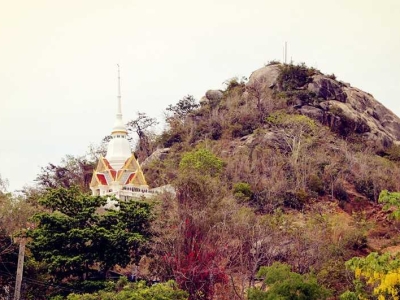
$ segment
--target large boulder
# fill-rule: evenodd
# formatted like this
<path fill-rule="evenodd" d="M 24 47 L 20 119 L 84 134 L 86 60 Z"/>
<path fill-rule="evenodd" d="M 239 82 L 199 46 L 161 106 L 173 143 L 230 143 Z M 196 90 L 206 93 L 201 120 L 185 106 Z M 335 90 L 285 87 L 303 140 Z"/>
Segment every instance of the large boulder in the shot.
<path fill-rule="evenodd" d="M 208 90 L 205 95 L 208 100 L 213 101 L 218 101 L 222 99 L 223 97 L 223 92 L 220 90 Z"/>
<path fill-rule="evenodd" d="M 259 69 L 253 72 L 250 76 L 247 84 L 246 85 L 250 87 L 252 86 L 261 85 L 268 88 L 272 89 L 276 84 L 280 73 L 280 64 L 272 64 L 274 65 L 269 65 Z"/>
<path fill-rule="evenodd" d="M 204 96 L 199 101 L 201 105 L 209 104 L 214 105 L 220 102 L 223 97 L 224 93 L 220 90 L 208 90 Z"/>
<path fill-rule="evenodd" d="M 274 99 L 274 87 L 276 86 L 277 82 L 280 72 L 280 64 L 275 64 L 266 66 L 255 71 L 251 74 L 247 83 L 246 84 L 246 91 L 243 95 L 243 99 L 247 102 L 249 98 L 256 98 L 263 101 L 264 103 L 268 102 L 268 99 Z"/>

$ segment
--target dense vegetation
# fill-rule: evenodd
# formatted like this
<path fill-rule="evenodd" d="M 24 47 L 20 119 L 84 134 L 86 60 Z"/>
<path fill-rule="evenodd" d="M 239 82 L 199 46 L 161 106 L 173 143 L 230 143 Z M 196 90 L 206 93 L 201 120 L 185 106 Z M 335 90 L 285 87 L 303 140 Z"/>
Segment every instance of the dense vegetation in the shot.
<path fill-rule="evenodd" d="M 215 91 L 199 104 L 190 94 L 166 109 L 166 127 L 161 134 L 154 134 L 153 128 L 157 121 L 142 113 L 128 124 L 129 131 L 139 136 L 135 152 L 142 164 L 148 181 L 153 187 L 171 183 L 177 194 L 163 193 L 148 203 L 144 201 L 120 202 L 120 210 L 101 210 L 104 198 L 87 196 L 90 175 L 98 154 L 104 153 L 104 143 L 98 147 L 91 147 L 90 154 L 80 157 L 67 156 L 59 165 L 51 163 L 37 176 L 37 186 L 24 189 L 20 198 L 6 193 L 5 184 L 1 184 L 0 251 L 0 277 L 3 295 L 12 294 L 17 255 L 17 243 L 11 238 L 17 235 L 28 238 L 23 291 L 26 298 L 43 299 L 213 299 L 326 299 L 330 297 L 344 299 L 395 299 L 400 295 L 399 256 L 378 253 L 399 245 L 400 182 L 399 147 L 391 144 L 383 145 L 367 138 L 347 123 L 336 130 L 297 112 L 295 103 L 319 103 L 319 96 L 301 89 L 320 71 L 301 65 L 282 65 L 276 86 L 271 89 L 257 83 L 249 84 L 245 78 L 228 80 L 225 91 Z M 144 281 L 129 284 L 125 278 L 114 284 L 105 279 L 111 270 L 130 277 L 132 273 Z M 157 149 L 164 149 L 162 157 L 150 156 Z M 151 285 L 156 280 L 162 284 Z"/>

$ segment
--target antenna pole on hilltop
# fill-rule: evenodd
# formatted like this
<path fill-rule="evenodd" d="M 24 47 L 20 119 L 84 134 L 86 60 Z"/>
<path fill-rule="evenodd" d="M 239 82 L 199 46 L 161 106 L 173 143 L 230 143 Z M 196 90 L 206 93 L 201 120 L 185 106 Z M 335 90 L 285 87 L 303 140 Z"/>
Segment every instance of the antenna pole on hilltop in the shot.
<path fill-rule="evenodd" d="M 285 40 L 285 50 L 284 59 L 286 65 L 287 63 L 287 43 Z"/>
<path fill-rule="evenodd" d="M 282 62 L 284 65 L 285 61 L 285 46 L 283 46 L 282 51 Z"/>

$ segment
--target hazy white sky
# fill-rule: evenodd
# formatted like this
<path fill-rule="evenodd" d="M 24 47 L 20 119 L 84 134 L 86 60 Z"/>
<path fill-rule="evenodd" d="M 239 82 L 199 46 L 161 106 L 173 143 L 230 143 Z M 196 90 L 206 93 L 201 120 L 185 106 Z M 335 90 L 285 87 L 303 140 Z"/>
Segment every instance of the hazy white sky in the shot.
<path fill-rule="evenodd" d="M 67 0 L 12 0 L 0 0 L 0 175 L 10 180 L 10 190 L 18 189 L 35 178 L 41 167 L 49 162 L 58 163 L 65 154 L 81 155 L 85 153 L 89 144 L 99 142 L 112 128 L 116 107 L 116 63 L 121 64 L 123 111 L 125 122 L 133 118 L 138 110 L 161 119 L 163 110 L 187 94 L 192 94 L 198 99 L 209 89 L 222 88 L 225 80 L 235 76 L 246 76 L 269 61 L 282 58 L 283 43 L 288 40 L 288 58 L 316 67 L 325 73 L 335 73 L 338 78 L 371 93 L 382 103 L 400 116 L 400 1 L 396 0 L 314 0 L 246 0 L 147 0 Z"/>

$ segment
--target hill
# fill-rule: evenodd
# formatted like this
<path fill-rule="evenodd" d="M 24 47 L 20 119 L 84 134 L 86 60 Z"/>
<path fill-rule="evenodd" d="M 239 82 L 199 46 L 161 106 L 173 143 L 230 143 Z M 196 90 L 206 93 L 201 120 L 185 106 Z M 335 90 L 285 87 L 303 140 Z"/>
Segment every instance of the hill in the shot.
<path fill-rule="evenodd" d="M 369 255 L 366 261 L 356 260 L 374 251 L 381 253 L 397 253 L 400 247 L 399 225 L 392 213 L 399 213 L 400 198 L 399 194 L 383 193 L 392 202 L 385 208 L 378 200 L 385 189 L 391 192 L 400 191 L 400 119 L 369 94 L 305 65 L 271 63 L 255 71 L 247 78 L 234 78 L 227 81 L 225 90 L 208 90 L 198 104 L 190 94 L 166 109 L 166 127 L 160 135 L 151 130 L 157 121 L 141 113 L 126 125 L 130 133 L 138 133 L 139 139 L 135 153 L 141 164 L 148 183 L 153 187 L 171 184 L 177 192 L 159 194 L 149 206 L 156 216 L 151 222 L 139 266 L 139 271 L 132 265 L 115 268 L 119 272 L 132 273 L 148 281 L 167 281 L 171 279 L 193 299 L 274 299 L 293 292 L 300 299 L 325 299 L 330 295 L 336 298 L 348 289 L 347 294 L 371 299 L 387 292 L 375 292 L 374 287 L 383 282 L 386 275 L 395 273 L 400 262 L 398 257 Z M 80 193 L 88 192 L 88 183 L 96 158 L 92 156 L 87 158 L 67 156 L 60 165 L 50 164 L 37 177 L 38 186 L 24 191 L 29 204 L 37 211 L 48 212 L 37 204 L 45 189 L 66 191 Z M 46 267 L 31 261 L 31 276 L 47 278 Z M 85 281 L 79 282 L 80 292 L 96 290 Z M 90 196 L 82 195 L 75 198 L 77 205 Z M 105 149 L 101 146 L 90 153 L 97 155 Z M 57 282 L 71 281 L 76 284 L 76 278 L 69 277 Z M 379 282 L 371 287 L 370 275 Z M 48 253 L 57 250 L 57 245 L 51 245 Z M 128 221 L 141 217 L 129 215 Z M 363 284 L 351 282 L 358 277 Z M 113 253 L 113 249 L 109 244 L 107 253 Z M 11 203 L 9 196 L 0 194 Z M 81 230 L 86 233 L 85 222 Z"/>
<path fill-rule="evenodd" d="M 248 81 L 235 79 L 228 81 L 226 91 L 209 90 L 200 101 L 200 106 L 186 103 L 187 109 L 177 114 L 177 110 L 188 98 L 184 98 L 174 106 L 175 112 L 167 118 L 169 128 L 154 142 L 159 149 L 145 163 L 150 181 L 157 184 L 165 183 L 175 177 L 171 173 L 171 177 L 157 176 L 162 173 L 155 166 L 154 158 L 163 153 L 163 157 L 175 160 L 176 169 L 179 158 L 184 152 L 200 145 L 205 145 L 226 161 L 225 181 L 231 186 L 238 182 L 246 182 L 250 184 L 255 194 L 253 201 L 264 208 L 269 199 L 274 203 L 285 200 L 283 194 L 289 191 L 296 193 L 302 191 L 314 198 L 317 193 L 334 197 L 339 191 L 346 192 L 346 187 L 350 186 L 373 203 L 377 201 L 380 189 L 399 190 L 398 178 L 400 153 L 400 119 L 376 100 L 369 94 L 342 82 L 336 81 L 334 75 L 324 76 L 320 71 L 301 65 L 284 65 L 273 63 L 252 73 Z M 148 165 L 148 161 L 153 161 L 153 166 Z"/>
<path fill-rule="evenodd" d="M 144 162 L 145 171 L 149 180 L 154 186 L 175 182 L 179 192 L 181 181 L 180 162 L 183 157 L 200 149 L 207 149 L 225 163 L 216 188 L 212 183 L 207 192 L 212 194 L 223 203 L 228 197 L 235 200 L 229 209 L 222 203 L 223 208 L 212 205 L 214 212 L 204 208 L 197 208 L 195 214 L 208 213 L 210 220 L 220 210 L 233 213 L 231 208 L 248 207 L 259 216 L 275 216 L 281 211 L 300 232 L 297 243 L 289 233 L 268 233 L 262 234 L 252 242 L 264 241 L 273 245 L 260 247 L 266 252 L 255 265 L 264 264 L 277 259 L 289 262 L 296 271 L 307 272 L 310 268 L 320 272 L 322 282 L 339 291 L 343 288 L 344 262 L 352 256 L 365 255 L 370 252 L 395 250 L 399 239 L 397 222 L 391 219 L 378 202 L 381 190 L 400 191 L 400 163 L 400 119 L 369 94 L 335 79 L 335 75 L 325 75 L 319 71 L 304 65 L 285 65 L 272 63 L 252 73 L 249 80 L 234 78 L 226 82 L 226 90 L 208 90 L 198 106 L 189 95 L 169 108 L 168 127 L 154 142 L 158 150 Z M 324 272 L 338 272 L 333 277 L 322 279 Z M 321 247 L 332 249 L 323 254 Z M 300 247 L 302 255 L 291 247 Z M 238 222 L 237 215 L 230 221 Z M 321 221 L 317 215 L 324 216 Z M 318 256 L 315 251 L 321 251 Z"/>

